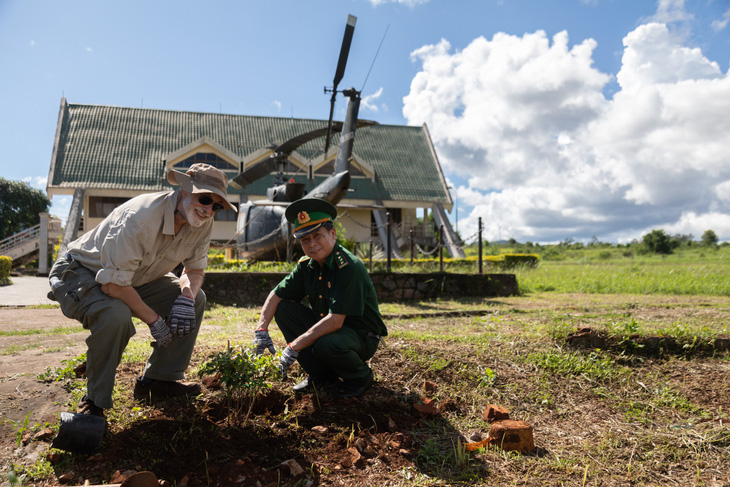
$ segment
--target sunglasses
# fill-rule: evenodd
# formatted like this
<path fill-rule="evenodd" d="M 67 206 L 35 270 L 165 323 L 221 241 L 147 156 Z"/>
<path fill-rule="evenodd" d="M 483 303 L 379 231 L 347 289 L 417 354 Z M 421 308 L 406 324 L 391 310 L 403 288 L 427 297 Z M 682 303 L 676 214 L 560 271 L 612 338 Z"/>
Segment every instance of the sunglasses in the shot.
<path fill-rule="evenodd" d="M 212 209 L 216 212 L 224 209 L 224 206 L 214 201 L 212 197 L 206 194 L 198 195 L 198 200 L 201 205 L 207 206 L 212 204 Z"/>

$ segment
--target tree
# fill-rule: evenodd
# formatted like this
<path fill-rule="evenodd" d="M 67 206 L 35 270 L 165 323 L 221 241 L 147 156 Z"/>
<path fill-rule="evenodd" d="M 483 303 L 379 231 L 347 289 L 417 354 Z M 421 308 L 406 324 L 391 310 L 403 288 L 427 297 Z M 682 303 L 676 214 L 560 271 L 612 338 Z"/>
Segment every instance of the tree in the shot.
<path fill-rule="evenodd" d="M 702 246 L 707 247 L 713 247 L 717 246 L 719 241 L 718 237 L 714 231 L 710 229 L 711 230 L 707 230 L 703 233 L 701 238 Z"/>
<path fill-rule="evenodd" d="M 0 177 L 0 241 L 26 228 L 36 225 L 40 222 L 39 213 L 48 211 L 51 204 L 50 200 L 43 191 L 33 188 L 28 183 L 17 181 L 10 181 Z"/>
<path fill-rule="evenodd" d="M 664 254 L 671 254 L 676 243 L 674 245 L 669 235 L 668 235 L 662 230 L 656 229 L 643 236 L 642 243 L 649 252 Z"/>

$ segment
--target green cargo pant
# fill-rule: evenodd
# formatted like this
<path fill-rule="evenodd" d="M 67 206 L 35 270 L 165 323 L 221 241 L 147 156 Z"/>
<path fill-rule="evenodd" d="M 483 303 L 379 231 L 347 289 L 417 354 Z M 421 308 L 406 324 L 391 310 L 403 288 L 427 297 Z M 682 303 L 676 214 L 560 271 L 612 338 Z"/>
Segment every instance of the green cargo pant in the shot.
<path fill-rule="evenodd" d="M 54 264 L 48 278 L 54 283 L 54 277 L 60 280 L 52 290 L 53 295 L 60 304 L 64 315 L 81 322 L 84 328 L 89 329 L 91 333 L 87 340 L 87 397 L 99 407 L 106 409 L 113 407 L 112 396 L 116 371 L 129 340 L 135 333 L 131 310 L 122 301 L 104 294 L 99 283 L 95 281 L 95 273 L 77 262 L 61 258 Z M 155 348 L 147 361 L 143 375 L 147 378 L 172 381 L 182 379 L 189 364 L 202 320 L 206 299 L 202 289 L 195 299 L 196 329 L 184 338 L 175 336 L 169 346 L 164 348 Z M 170 312 L 173 303 L 180 294 L 179 279 L 171 273 L 160 278 L 135 288 L 144 302 L 164 318 Z"/>
<path fill-rule="evenodd" d="M 330 377 L 334 375 L 346 381 L 359 381 L 368 377 L 372 371 L 366 363 L 375 353 L 379 343 L 379 339 L 368 336 L 367 332 L 363 330 L 356 330 L 347 326 L 343 326 L 338 330 L 321 337 L 311 346 L 299 351 L 298 360 L 301 367 L 312 377 L 319 380 Z M 275 315 L 276 322 L 288 344 L 305 332 L 320 319 L 308 306 L 289 300 L 284 300 L 279 303 Z"/>

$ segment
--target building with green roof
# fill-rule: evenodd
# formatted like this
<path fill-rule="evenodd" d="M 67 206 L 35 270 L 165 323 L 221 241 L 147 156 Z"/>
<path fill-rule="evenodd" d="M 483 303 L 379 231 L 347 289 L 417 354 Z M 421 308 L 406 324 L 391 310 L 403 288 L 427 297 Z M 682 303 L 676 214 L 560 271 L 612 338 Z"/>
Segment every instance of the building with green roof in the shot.
<path fill-rule="evenodd" d="M 186 170 L 192 163 L 205 162 L 221 169 L 232 179 L 244 170 L 250 169 L 271 154 L 275 146 L 303 133 L 326 127 L 327 120 L 266 117 L 78 104 L 69 104 L 64 97 L 61 101 L 47 187 L 48 197 L 75 194 L 75 206 L 81 217 L 79 232 L 89 231 L 122 202 L 141 193 L 171 190 L 165 174 L 171 169 Z M 337 206 L 347 239 L 362 242 L 370 241 L 378 233 L 371 230 L 374 222 L 371 207 L 386 206 L 402 234 L 433 235 L 432 230 L 419 223 L 417 217 L 435 209 L 452 209 L 452 200 L 427 127 L 374 124 L 357 129 L 350 166 L 352 175 L 350 192 Z M 285 172 L 288 178 L 312 188 L 332 173 L 339 135 L 335 134 L 328 150 L 324 155 L 324 136 L 300 145 L 291 155 Z M 228 191 L 232 204 L 266 199 L 266 189 L 275 184 L 275 174 L 271 173 L 240 190 L 230 185 Z M 233 210 L 216 213 L 213 238 L 217 245 L 235 243 L 236 224 Z"/>

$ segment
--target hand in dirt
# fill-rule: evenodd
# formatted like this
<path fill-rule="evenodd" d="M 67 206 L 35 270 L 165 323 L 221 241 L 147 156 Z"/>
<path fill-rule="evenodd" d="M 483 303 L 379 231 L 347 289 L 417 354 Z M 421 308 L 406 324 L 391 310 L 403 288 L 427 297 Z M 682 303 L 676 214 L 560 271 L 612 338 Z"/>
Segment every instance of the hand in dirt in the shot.
<path fill-rule="evenodd" d="M 290 348 L 292 347 L 288 345 L 283 351 L 279 363 L 278 367 L 282 374 L 282 380 L 287 380 L 287 371 L 290 366 L 295 362 L 299 354 L 300 353 Z"/>
<path fill-rule="evenodd" d="M 267 348 L 273 356 L 276 352 L 273 342 L 269 334 L 268 330 L 261 329 L 255 331 L 255 336 L 254 340 L 255 350 L 256 355 L 262 355 Z"/>
<path fill-rule="evenodd" d="M 173 304 L 168 320 L 172 334 L 180 337 L 185 336 L 195 329 L 196 323 L 196 319 L 194 307 L 195 301 L 194 299 L 180 294 Z"/>
<path fill-rule="evenodd" d="M 156 346 L 163 348 L 168 346 L 172 338 L 170 330 L 162 318 L 158 315 L 157 319 L 152 323 L 147 325 L 151 328 L 150 329 L 151 333 L 157 344 Z"/>

